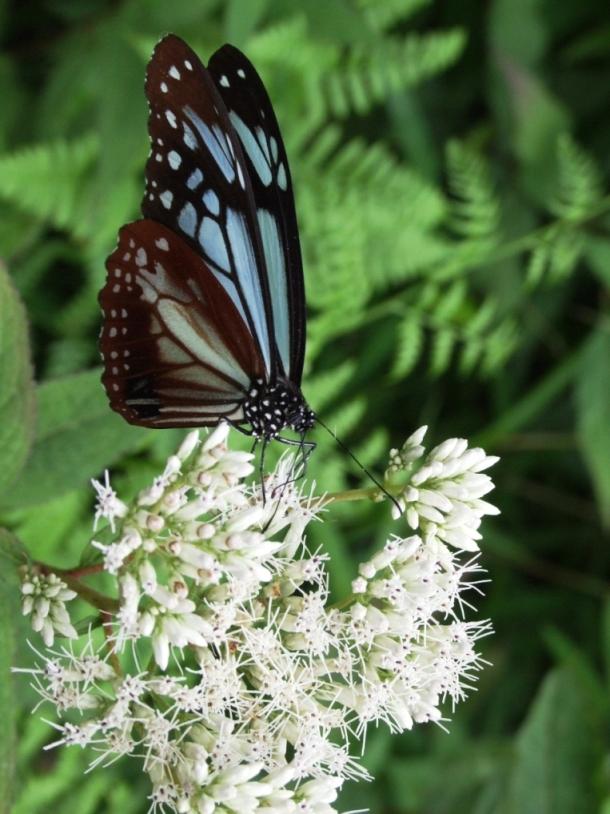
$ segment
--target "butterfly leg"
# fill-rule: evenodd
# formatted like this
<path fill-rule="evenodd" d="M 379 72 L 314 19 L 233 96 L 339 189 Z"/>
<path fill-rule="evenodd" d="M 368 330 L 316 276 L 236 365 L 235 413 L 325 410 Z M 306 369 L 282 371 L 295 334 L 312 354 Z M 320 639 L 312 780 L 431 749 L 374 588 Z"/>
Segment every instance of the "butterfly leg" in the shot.
<path fill-rule="evenodd" d="M 305 441 L 303 435 L 299 440 L 291 439 L 280 436 L 276 436 L 276 440 L 288 446 L 299 446 L 300 456 L 300 461 L 293 466 L 291 476 L 286 482 L 275 487 L 274 492 L 274 498 L 277 493 L 278 489 L 282 488 L 282 490 L 288 485 L 296 482 L 304 476 L 308 459 L 313 451 L 317 446 L 315 442 L 309 442 Z"/>
<path fill-rule="evenodd" d="M 261 487 L 261 489 L 263 508 L 266 504 L 265 476 L 264 473 L 264 462 L 267 445 L 268 442 L 267 439 L 263 439 L 262 444 L 261 453 L 259 461 L 259 476 Z"/>

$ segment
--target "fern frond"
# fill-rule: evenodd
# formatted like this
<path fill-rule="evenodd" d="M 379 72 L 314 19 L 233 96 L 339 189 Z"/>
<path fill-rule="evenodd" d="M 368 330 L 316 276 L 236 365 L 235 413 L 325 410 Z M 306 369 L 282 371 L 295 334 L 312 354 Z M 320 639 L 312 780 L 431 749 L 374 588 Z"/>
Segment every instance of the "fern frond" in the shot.
<path fill-rule="evenodd" d="M 353 112 L 361 115 L 366 113 L 374 106 L 400 90 L 418 84 L 446 69 L 456 61 L 464 49 L 466 39 L 462 29 L 454 29 L 426 35 L 411 35 L 402 40 L 385 40 L 376 47 L 352 50 L 346 67 L 336 68 L 325 77 L 323 84 L 329 115 L 343 118 Z"/>
<path fill-rule="evenodd" d="M 316 409 L 320 410 L 339 395 L 343 388 L 352 378 L 356 370 L 356 364 L 354 360 L 348 359 L 341 364 L 329 371 L 322 372 L 308 378 L 307 387 L 308 398 L 316 405 Z"/>
<path fill-rule="evenodd" d="M 506 361 L 512 354 L 518 344 L 519 338 L 519 330 L 513 319 L 507 318 L 494 328 L 494 330 L 486 339 L 484 351 L 482 355 L 481 368 L 483 375 L 489 375 L 497 371 Z"/>
<path fill-rule="evenodd" d="M 344 437 L 350 432 L 357 427 L 362 418 L 366 412 L 366 399 L 363 397 L 358 397 L 344 403 L 339 407 L 331 412 L 326 418 L 326 422 L 333 431 L 335 431 L 339 437 Z"/>
<path fill-rule="evenodd" d="M 438 189 L 417 173 L 403 163 L 399 162 L 385 145 L 379 142 L 371 145 L 360 139 L 355 139 L 349 142 L 336 153 L 325 169 L 329 177 L 344 187 L 348 183 L 361 188 L 365 202 L 374 202 L 374 208 L 382 207 L 386 217 L 400 207 L 401 224 L 428 226 L 440 224 L 446 213 L 446 203 Z"/>
<path fill-rule="evenodd" d="M 551 255 L 549 261 L 549 277 L 552 282 L 557 282 L 569 276 L 575 268 L 582 253 L 584 246 L 584 237 L 580 231 L 569 229 L 562 229 L 553 244 Z"/>
<path fill-rule="evenodd" d="M 557 154 L 559 175 L 557 196 L 550 204 L 551 211 L 562 219 L 569 220 L 579 220 L 587 215 L 604 194 L 599 170 L 593 160 L 573 139 L 569 134 L 564 134 L 558 139 L 557 148 Z"/>
<path fill-rule="evenodd" d="M 400 22 L 404 22 L 420 9 L 431 4 L 431 0 L 386 0 L 382 3 L 377 0 L 358 0 L 358 4 L 372 29 L 381 32 L 385 31 Z"/>
<path fill-rule="evenodd" d="M 488 327 L 496 315 L 498 310 L 498 303 L 494 298 L 490 297 L 476 309 L 474 316 L 468 318 L 463 327 L 463 333 L 468 338 L 475 337 L 483 333 Z"/>
<path fill-rule="evenodd" d="M 442 321 L 448 322 L 456 318 L 458 312 L 462 309 L 468 293 L 466 283 L 464 279 L 459 279 L 449 285 L 446 291 L 440 296 L 435 304 L 434 311 L 434 318 Z"/>
<path fill-rule="evenodd" d="M 248 41 L 247 53 L 260 72 L 266 84 L 274 86 L 274 73 L 279 67 L 281 76 L 285 76 L 287 71 L 304 78 L 324 73 L 330 68 L 336 59 L 336 46 L 313 39 L 309 33 L 305 16 L 298 14 L 255 33 Z"/>
<path fill-rule="evenodd" d="M 48 221 L 60 228 L 73 228 L 78 222 L 78 204 L 83 182 L 83 175 L 91 166 L 98 152 L 99 145 L 97 136 L 90 134 L 71 142 L 59 142 L 29 147 L 14 153 L 0 157 L 0 195 L 20 209 L 40 220 Z"/>
<path fill-rule="evenodd" d="M 322 149 L 315 140 L 311 148 L 315 158 L 308 152 L 303 158 L 304 164 L 297 169 L 297 174 L 320 179 L 319 186 L 310 184 L 310 194 L 299 195 L 298 202 L 304 240 L 310 239 L 312 247 L 318 245 L 318 229 L 330 218 L 344 233 L 344 240 L 352 241 L 353 223 L 358 226 L 357 243 L 362 246 L 359 269 L 352 267 L 350 275 L 353 285 L 344 292 L 347 298 L 353 297 L 355 284 L 362 281 L 366 288 L 377 291 L 406 279 L 419 269 L 429 266 L 447 253 L 447 242 L 435 231 L 442 223 L 446 215 L 446 202 L 439 190 L 391 154 L 385 146 L 379 143 L 371 145 L 360 139 L 352 140 L 328 157 L 333 140 L 324 129 L 321 134 Z M 338 205 L 340 217 L 334 210 Z M 317 165 L 318 157 L 324 159 Z"/>
<path fill-rule="evenodd" d="M 359 309 L 369 296 L 370 286 L 366 272 L 365 251 L 365 238 L 367 230 L 359 197 L 351 190 L 345 193 L 332 184 L 323 184 L 317 187 L 313 185 L 306 189 L 300 199 L 307 217 L 307 227 L 303 235 L 303 251 L 308 271 L 308 302 L 315 308 L 345 311 Z"/>
<path fill-rule="evenodd" d="M 467 145 L 454 140 L 449 143 L 447 149 L 447 166 L 449 186 L 453 196 L 449 225 L 458 236 L 472 240 L 487 240 L 497 237 L 500 225 L 500 205 L 496 196 L 488 165 L 481 155 Z"/>
<path fill-rule="evenodd" d="M 525 273 L 525 280 L 528 287 L 533 288 L 539 284 L 542 280 L 548 267 L 549 247 L 546 243 L 542 242 L 533 249 L 527 262 Z"/>
<path fill-rule="evenodd" d="M 421 355 L 423 344 L 423 333 L 420 316 L 416 311 L 410 311 L 403 319 L 399 326 L 396 342 L 397 349 L 390 375 L 393 380 L 397 381 L 403 379 L 416 365 Z"/>
<path fill-rule="evenodd" d="M 456 336 L 454 331 L 449 327 L 443 327 L 436 331 L 433 337 L 432 342 L 430 365 L 431 373 L 436 376 L 440 375 L 448 369 L 455 346 Z"/>
<path fill-rule="evenodd" d="M 526 268 L 526 284 L 531 288 L 537 286 L 545 279 L 551 282 L 557 282 L 570 275 L 578 263 L 584 248 L 584 236 L 578 229 L 562 224 L 554 224 L 547 229 L 544 237 L 531 253 Z"/>

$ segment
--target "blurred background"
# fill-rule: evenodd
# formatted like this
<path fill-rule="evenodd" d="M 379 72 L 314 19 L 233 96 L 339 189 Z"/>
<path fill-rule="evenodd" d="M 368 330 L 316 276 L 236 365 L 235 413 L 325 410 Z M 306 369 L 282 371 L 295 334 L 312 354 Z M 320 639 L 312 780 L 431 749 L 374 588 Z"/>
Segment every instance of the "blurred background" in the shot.
<path fill-rule="evenodd" d="M 462 435 L 503 458 L 493 471 L 501 516 L 485 522 L 482 561 L 490 576 L 481 613 L 492 619 L 496 633 L 480 645 L 490 663 L 470 699 L 454 711 L 448 734 L 430 725 L 393 738 L 383 729 L 370 731 L 364 762 L 376 779 L 371 784 L 346 785 L 338 810 L 369 808 L 375 814 L 610 814 L 610 610 L 608 594 L 610 501 L 610 15 L 607 0 L 489 0 L 112 0 L 1 0 L 0 10 L 0 373 L 11 386 L 0 393 L 0 524 L 14 530 L 36 558 L 66 567 L 75 565 L 90 535 L 93 500 L 88 481 L 110 466 L 118 492 L 129 496 L 157 471 L 181 433 L 138 430 L 110 412 L 99 381 L 97 295 L 119 226 L 137 216 L 148 149 L 143 81 L 146 62 L 158 37 L 170 30 L 186 38 L 204 61 L 226 40 L 244 49 L 267 83 L 284 135 L 296 190 L 309 310 L 307 362 L 303 389 L 310 403 L 372 471 L 383 473 L 389 450 L 426 422 L 431 443 Z M 10 797 L 10 763 L 16 766 L 14 814 L 38 814 L 51 808 L 63 814 L 142 814 L 147 786 L 133 760 L 84 776 L 88 756 L 75 750 L 41 752 L 52 731 L 29 712 L 35 699 L 25 682 L 8 677 L 8 665 L 28 662 L 9 566 L 3 563 L 0 642 L 2 736 L 5 746 L 0 775 L 3 803 Z M 358 561 L 392 530 L 385 506 L 337 506 L 309 538 L 332 553 L 332 587 L 338 597 L 347 592 Z M 308 474 L 329 491 L 360 485 L 361 475 L 332 440 L 319 432 Z M 35 388 L 26 362 L 29 333 Z"/>

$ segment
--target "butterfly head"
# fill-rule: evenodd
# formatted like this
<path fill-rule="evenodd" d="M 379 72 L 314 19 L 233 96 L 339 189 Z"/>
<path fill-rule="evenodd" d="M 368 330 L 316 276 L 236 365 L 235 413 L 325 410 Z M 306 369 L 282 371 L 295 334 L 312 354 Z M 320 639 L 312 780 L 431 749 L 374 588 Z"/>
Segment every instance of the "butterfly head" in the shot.
<path fill-rule="evenodd" d="M 287 423 L 290 428 L 300 435 L 304 435 L 308 430 L 312 428 L 315 422 L 315 415 L 301 395 L 299 404 L 295 408 L 294 412 L 288 416 Z"/>

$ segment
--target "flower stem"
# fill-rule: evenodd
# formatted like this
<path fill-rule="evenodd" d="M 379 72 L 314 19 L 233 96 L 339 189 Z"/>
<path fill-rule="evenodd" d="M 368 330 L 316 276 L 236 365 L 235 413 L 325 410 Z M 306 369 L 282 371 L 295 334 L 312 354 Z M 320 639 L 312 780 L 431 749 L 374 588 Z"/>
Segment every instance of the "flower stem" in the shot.
<path fill-rule="evenodd" d="M 324 506 L 334 502 L 357 501 L 355 500 L 374 499 L 379 493 L 379 489 L 376 487 L 369 487 L 367 488 L 362 488 L 329 493 L 320 498 L 320 504 Z"/>
<path fill-rule="evenodd" d="M 78 593 L 79 597 L 101 611 L 110 614 L 116 613 L 119 609 L 119 601 L 103 594 L 75 579 L 70 574 L 58 574 L 74 592 Z"/>

